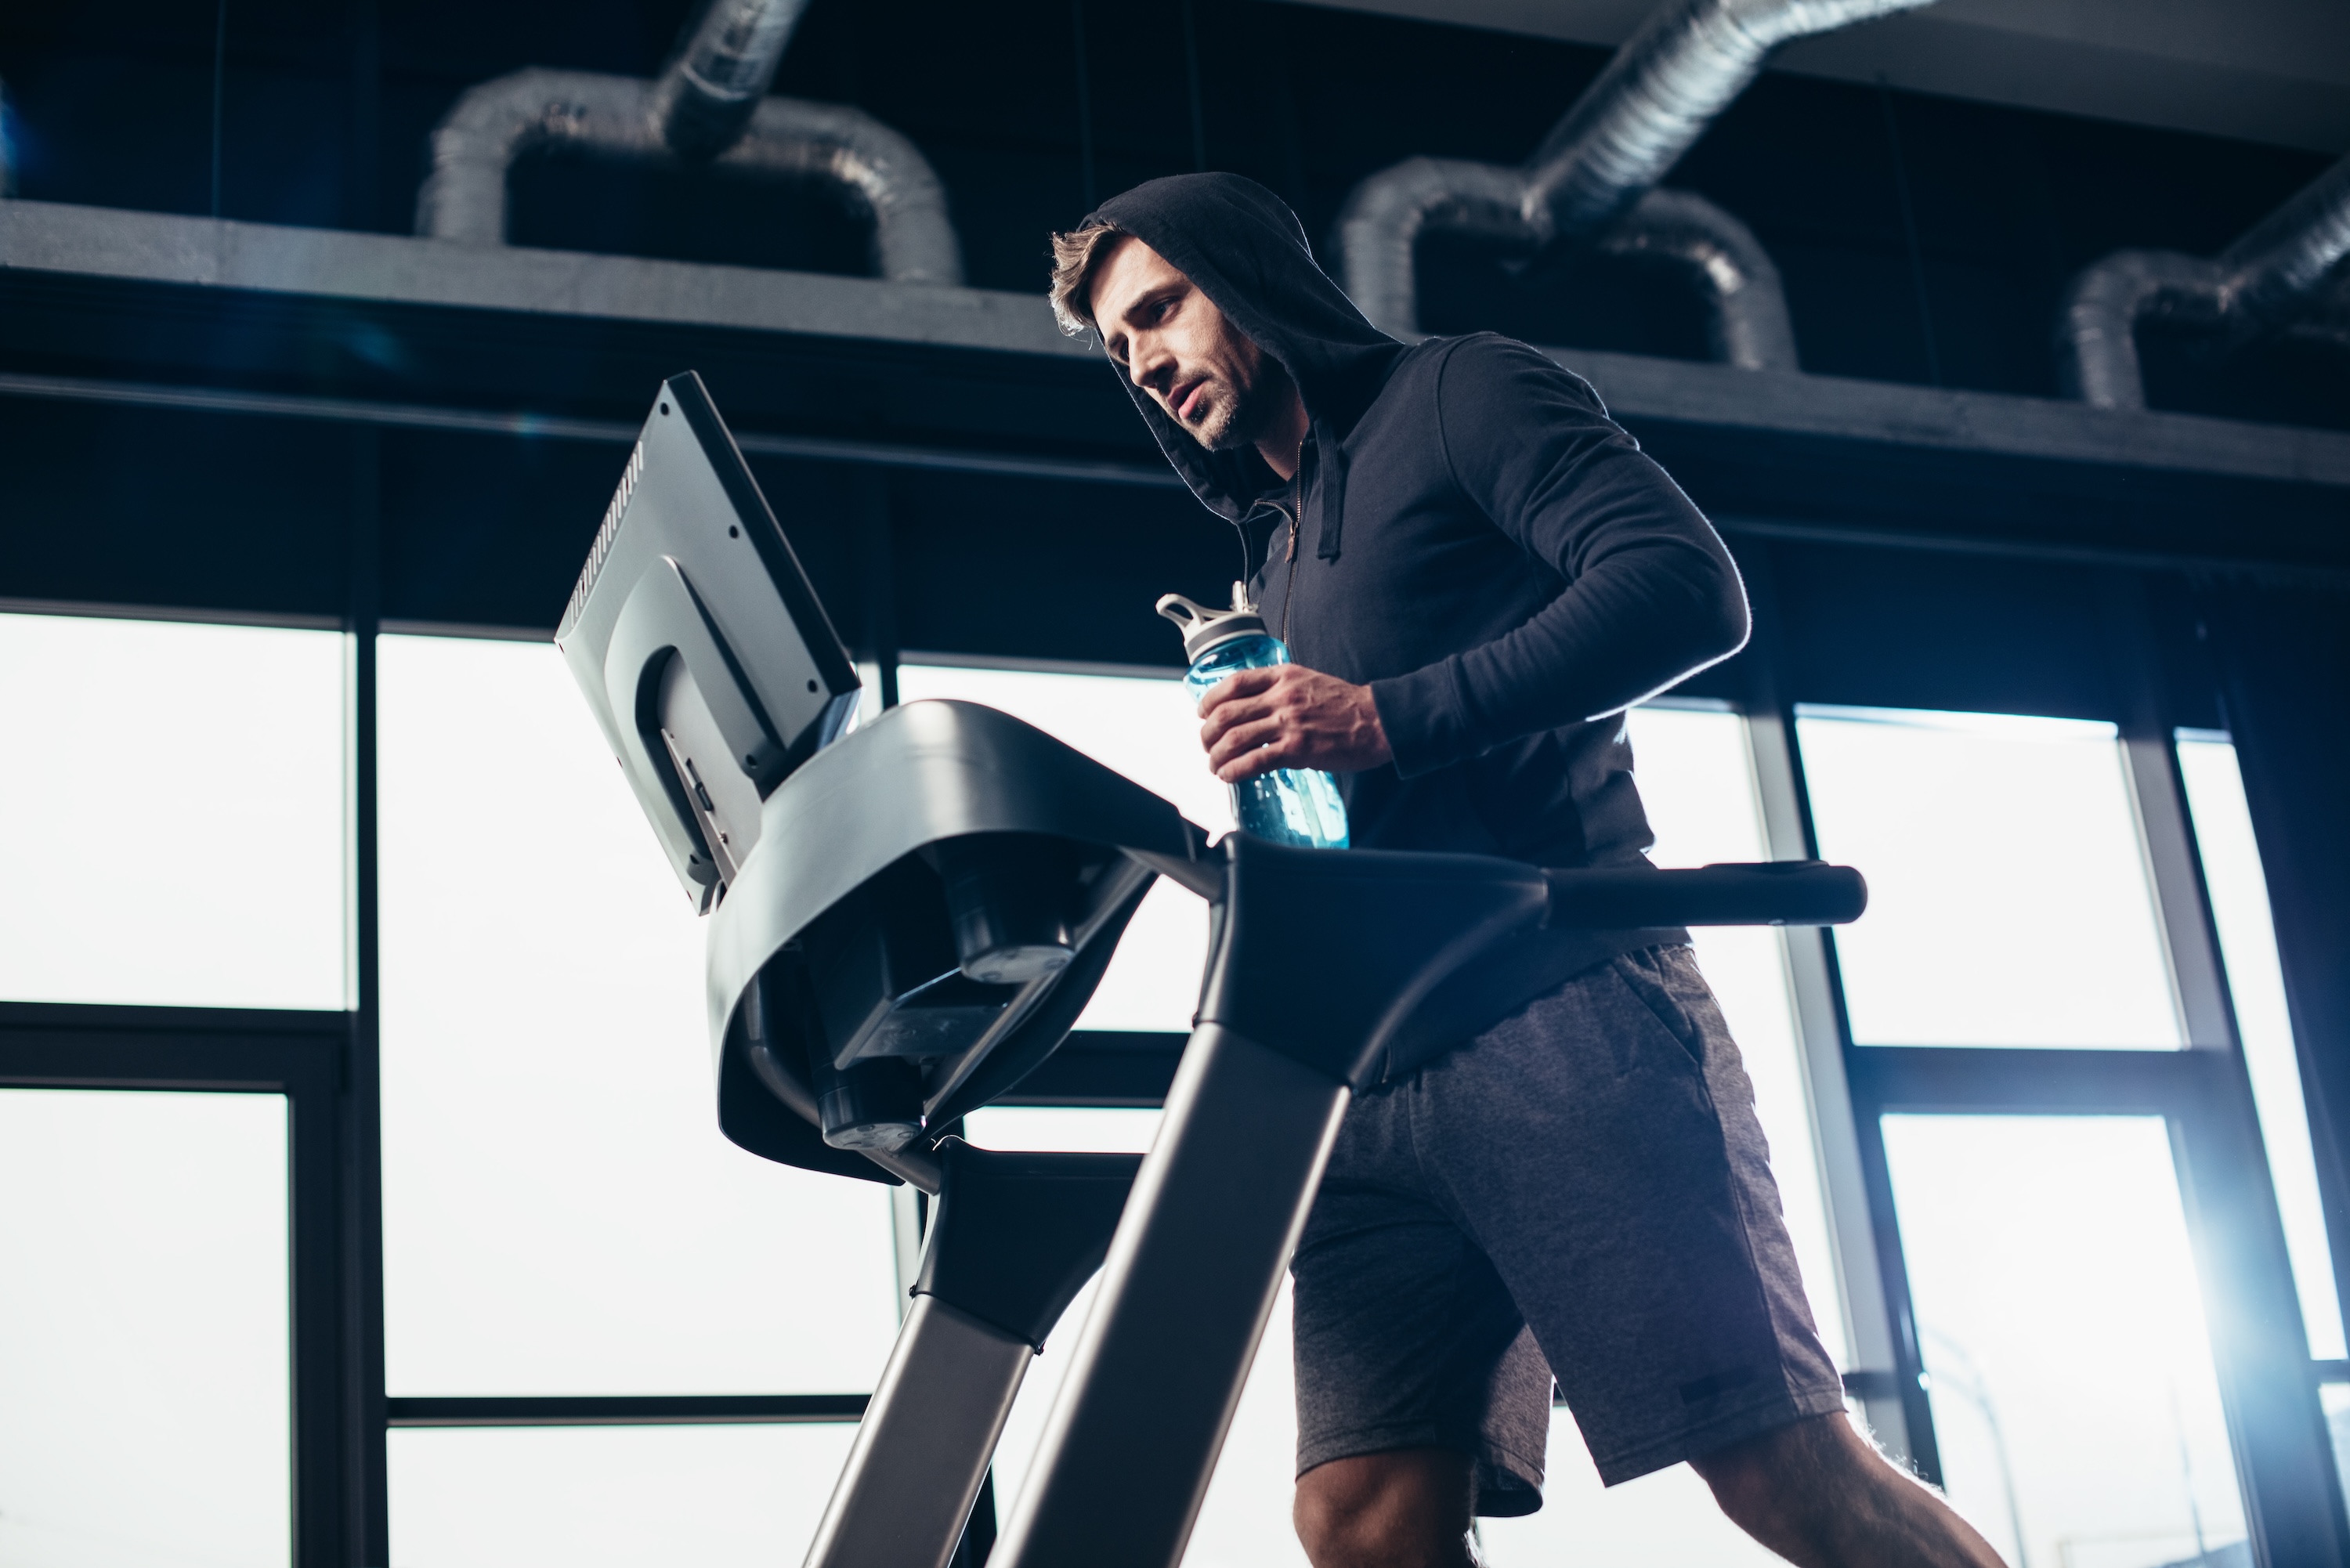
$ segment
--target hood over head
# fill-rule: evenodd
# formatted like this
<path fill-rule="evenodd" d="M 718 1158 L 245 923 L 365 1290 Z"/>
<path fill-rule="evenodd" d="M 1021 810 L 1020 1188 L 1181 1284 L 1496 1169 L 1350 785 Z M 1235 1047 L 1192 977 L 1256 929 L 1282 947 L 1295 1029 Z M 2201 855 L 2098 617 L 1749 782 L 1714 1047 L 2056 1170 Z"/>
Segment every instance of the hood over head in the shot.
<path fill-rule="evenodd" d="M 1153 180 L 1111 199 L 1087 217 L 1132 234 L 1186 275 L 1243 333 L 1283 365 L 1298 388 L 1311 421 L 1310 443 L 1322 516 L 1319 555 L 1335 556 L 1343 487 L 1342 441 L 1378 393 L 1406 346 L 1375 328 L 1316 263 L 1296 216 L 1278 196 L 1253 182 L 1230 173 L 1198 173 Z M 1283 483 L 1253 448 L 1210 453 L 1119 370 L 1120 379 L 1168 458 L 1206 506 L 1238 524 L 1265 493 Z"/>

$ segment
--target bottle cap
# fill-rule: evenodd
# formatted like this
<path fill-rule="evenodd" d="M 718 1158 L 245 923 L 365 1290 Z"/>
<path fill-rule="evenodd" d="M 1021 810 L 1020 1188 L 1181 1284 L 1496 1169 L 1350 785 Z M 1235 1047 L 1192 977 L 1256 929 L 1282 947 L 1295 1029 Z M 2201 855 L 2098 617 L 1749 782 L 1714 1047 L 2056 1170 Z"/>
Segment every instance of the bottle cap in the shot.
<path fill-rule="evenodd" d="M 1265 634 L 1267 628 L 1256 607 L 1248 599 L 1244 583 L 1234 582 L 1231 610 L 1211 609 L 1178 594 L 1164 595 L 1156 604 L 1157 612 L 1181 628 L 1186 659 L 1194 661 L 1211 648 L 1239 637 Z"/>

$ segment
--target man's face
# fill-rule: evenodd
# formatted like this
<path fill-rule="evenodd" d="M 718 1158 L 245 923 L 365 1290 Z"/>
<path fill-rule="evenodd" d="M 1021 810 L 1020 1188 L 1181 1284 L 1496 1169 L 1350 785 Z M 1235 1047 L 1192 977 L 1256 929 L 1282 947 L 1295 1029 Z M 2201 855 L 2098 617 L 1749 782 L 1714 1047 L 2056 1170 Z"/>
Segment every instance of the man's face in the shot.
<path fill-rule="evenodd" d="M 1263 350 L 1239 330 L 1189 277 L 1139 239 L 1126 238 L 1096 267 L 1090 293 L 1091 308 L 1110 356 L 1177 424 L 1210 451 L 1230 451 L 1253 443 L 1273 415 L 1274 384 L 1286 387 L 1286 377 Z"/>

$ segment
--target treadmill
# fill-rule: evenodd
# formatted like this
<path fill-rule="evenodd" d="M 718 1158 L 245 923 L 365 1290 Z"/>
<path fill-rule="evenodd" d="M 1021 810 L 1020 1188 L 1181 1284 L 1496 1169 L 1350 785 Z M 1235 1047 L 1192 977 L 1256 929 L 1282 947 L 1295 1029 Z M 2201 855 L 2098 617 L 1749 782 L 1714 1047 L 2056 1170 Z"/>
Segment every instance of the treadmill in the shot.
<path fill-rule="evenodd" d="M 688 895 L 707 917 L 707 1004 L 720 1128 L 753 1154 L 806 1168 L 920 1189 L 936 1204 L 909 1312 L 806 1558 L 807 1568 L 945 1568 L 956 1552 L 1023 1375 L 1070 1302 L 1098 1268 L 1103 1278 L 1024 1489 L 992 1552 L 996 1568 L 1171 1568 L 1180 1562 L 1266 1320 L 1351 1096 L 1411 1069 L 1505 1017 L 1589 961 L 1588 930 L 1714 924 L 1835 924 L 1858 917 L 1866 896 L 1856 872 L 1817 863 L 1563 870 L 1466 855 L 1291 848 L 1235 833 L 1215 842 L 1155 794 L 1020 721 L 975 703 L 920 701 L 857 726 L 856 669 L 697 375 L 664 382 L 591 550 L 556 639 Z M 1150 883 L 1165 876 L 1209 901 L 1212 930 L 1198 1012 L 1149 1156 L 987 1151 L 951 1136 L 963 1116 L 1009 1093 L 1063 1043 Z"/>

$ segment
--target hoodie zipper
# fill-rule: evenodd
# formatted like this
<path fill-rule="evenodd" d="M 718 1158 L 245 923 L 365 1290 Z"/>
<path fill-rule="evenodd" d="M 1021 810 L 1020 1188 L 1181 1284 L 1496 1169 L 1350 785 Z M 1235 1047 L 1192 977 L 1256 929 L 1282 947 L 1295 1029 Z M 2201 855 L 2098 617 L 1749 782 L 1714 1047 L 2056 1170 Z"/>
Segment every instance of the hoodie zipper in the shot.
<path fill-rule="evenodd" d="M 1287 546 L 1284 559 L 1288 568 L 1284 575 L 1284 587 L 1280 639 L 1286 645 L 1290 635 L 1290 613 L 1294 599 L 1296 557 L 1302 512 L 1303 461 L 1293 475 L 1290 506 L 1284 508 L 1278 503 L 1274 503 L 1275 510 L 1283 513 L 1287 522 Z"/>

